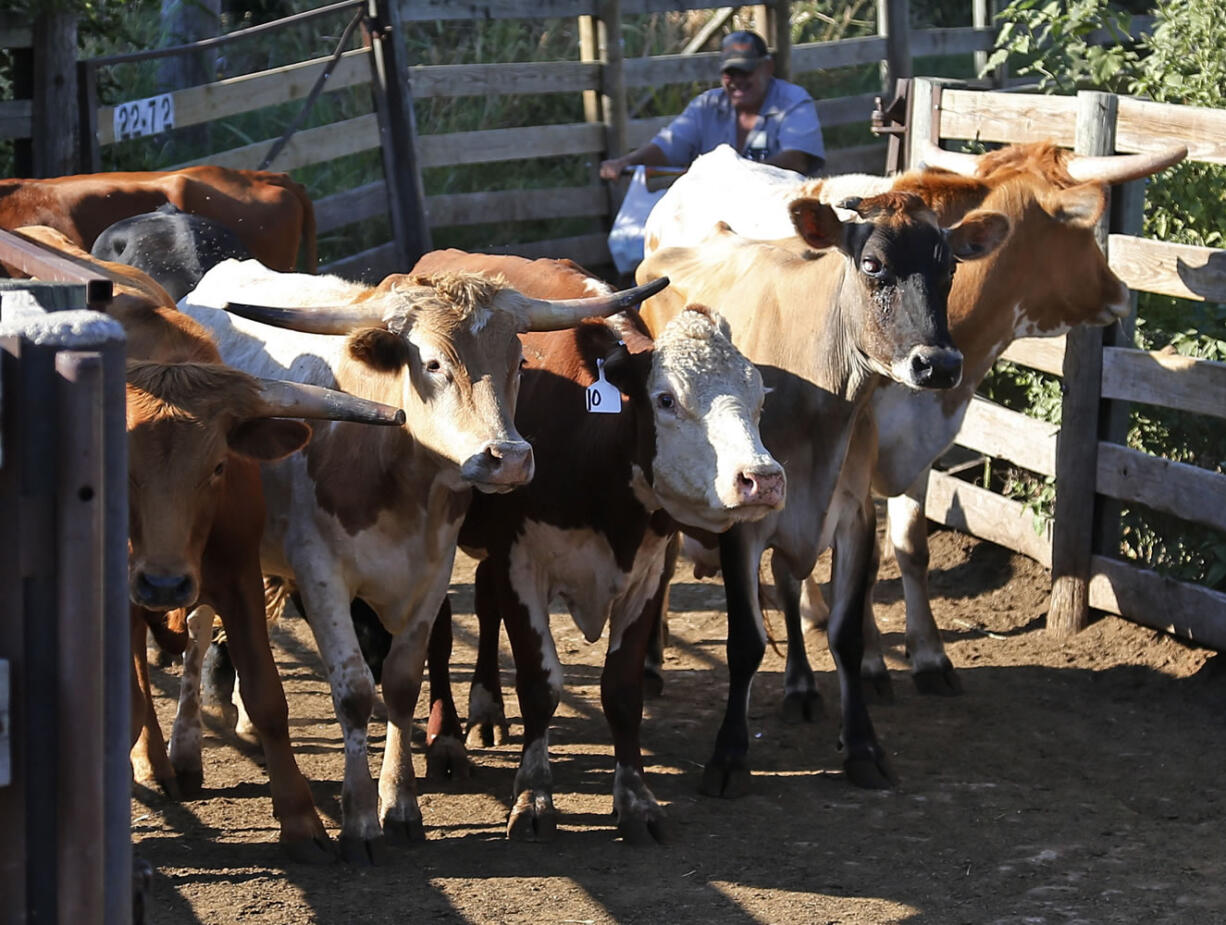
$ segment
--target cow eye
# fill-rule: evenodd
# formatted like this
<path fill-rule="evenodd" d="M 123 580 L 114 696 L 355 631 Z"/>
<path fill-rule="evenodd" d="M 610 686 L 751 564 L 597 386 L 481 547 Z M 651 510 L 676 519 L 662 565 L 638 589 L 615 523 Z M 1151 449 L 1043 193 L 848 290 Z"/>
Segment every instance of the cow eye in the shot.
<path fill-rule="evenodd" d="M 435 359 L 430 359 L 425 365 L 425 367 L 428 372 L 435 373 L 441 371 L 441 364 L 439 360 Z"/>
<path fill-rule="evenodd" d="M 676 401 L 674 396 L 668 392 L 663 392 L 658 395 L 656 400 L 658 407 L 669 412 L 675 408 Z"/>
<path fill-rule="evenodd" d="M 225 467 L 225 462 L 223 461 L 218 463 L 213 471 L 213 477 L 215 478 L 219 477 L 223 474 Z"/>
<path fill-rule="evenodd" d="M 882 270 L 882 265 L 881 261 L 874 257 L 864 257 L 861 261 L 861 268 L 864 273 L 871 276 L 879 276 Z"/>

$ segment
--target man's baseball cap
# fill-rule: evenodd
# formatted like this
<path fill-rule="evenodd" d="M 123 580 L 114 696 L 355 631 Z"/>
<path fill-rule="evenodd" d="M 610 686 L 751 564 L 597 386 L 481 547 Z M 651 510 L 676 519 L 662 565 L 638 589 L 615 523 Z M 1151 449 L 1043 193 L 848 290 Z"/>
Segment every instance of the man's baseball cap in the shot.
<path fill-rule="evenodd" d="M 764 40 L 754 32 L 746 31 L 736 31 L 722 39 L 720 65 L 721 71 L 730 70 L 754 71 L 764 61 L 770 57 Z"/>

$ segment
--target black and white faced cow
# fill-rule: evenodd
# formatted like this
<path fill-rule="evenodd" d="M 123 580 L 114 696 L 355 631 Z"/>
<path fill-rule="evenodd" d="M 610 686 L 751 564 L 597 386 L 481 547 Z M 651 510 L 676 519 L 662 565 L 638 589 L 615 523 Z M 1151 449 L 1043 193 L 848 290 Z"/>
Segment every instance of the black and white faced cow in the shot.
<path fill-rule="evenodd" d="M 329 384 L 363 397 L 392 396 L 408 417 L 404 425 L 371 438 L 371 428 L 342 425 L 317 427 L 306 449 L 263 470 L 268 515 L 260 559 L 264 572 L 296 583 L 329 678 L 346 745 L 341 843 L 344 856 L 358 862 L 380 860 L 385 834 L 400 840 L 424 835 L 409 747 L 413 712 L 421 684 L 429 632 L 447 591 L 459 529 L 474 492 L 506 492 L 530 482 L 535 467 L 532 447 L 517 432 L 513 418 L 521 373 L 520 332 L 569 328 L 585 317 L 623 311 L 654 290 L 647 288 L 575 301 L 528 298 L 506 285 L 473 274 L 393 275 L 374 288 L 331 277 L 275 273 L 252 261 L 219 264 L 179 306 L 213 331 L 224 360 L 247 371 L 276 369 L 280 378 Z M 390 716 L 378 788 L 370 775 L 367 735 L 375 684 L 360 651 L 350 616 L 350 601 L 365 599 L 394 638 L 382 672 L 382 691 Z M 225 306 L 258 320 L 239 318 L 220 309 Z"/>
<path fill-rule="evenodd" d="M 488 731 L 503 722 L 496 653 L 500 619 L 505 623 L 515 658 L 517 691 L 526 732 L 508 827 L 509 837 L 533 840 L 551 837 L 556 825 L 546 732 L 562 693 L 562 670 L 549 628 L 549 603 L 561 597 L 588 641 L 596 642 L 608 626 L 608 650 L 601 682 L 602 703 L 613 735 L 615 756 L 614 803 L 621 834 L 634 841 L 661 837 L 664 814 L 643 778 L 640 738 L 643 663 L 654 611 L 647 606 L 658 590 L 668 544 L 680 524 L 714 534 L 781 509 L 784 501 L 784 470 L 762 446 L 757 424 L 765 394 L 759 372 L 733 345 L 726 322 L 707 308 L 690 305 L 652 340 L 636 314 L 628 313 L 558 333 L 523 335 L 525 367 L 515 425 L 532 442 L 538 468 L 533 483 L 511 494 L 475 498 L 460 532 L 460 546 L 483 558 L 475 575 L 482 644 L 468 717 L 470 725 Z M 524 292 L 571 296 L 604 286 L 569 262 L 475 255 L 449 250 L 425 256 L 417 270 L 461 269 L 500 273 Z M 435 689 L 437 663 L 445 661 L 450 643 L 431 647 L 431 750 L 459 732 L 450 698 Z"/>

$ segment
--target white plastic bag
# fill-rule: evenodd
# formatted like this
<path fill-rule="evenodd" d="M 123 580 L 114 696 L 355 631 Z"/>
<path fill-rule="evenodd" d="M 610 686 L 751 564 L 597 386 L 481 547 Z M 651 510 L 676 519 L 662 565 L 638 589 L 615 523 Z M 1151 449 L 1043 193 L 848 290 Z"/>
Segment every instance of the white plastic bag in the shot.
<path fill-rule="evenodd" d="M 646 169 L 640 165 L 635 167 L 627 193 L 615 218 L 608 240 L 608 246 L 618 271 L 624 274 L 632 272 L 642 260 L 644 255 L 644 225 L 648 215 L 666 191 L 666 187 L 651 192 L 646 185 Z"/>

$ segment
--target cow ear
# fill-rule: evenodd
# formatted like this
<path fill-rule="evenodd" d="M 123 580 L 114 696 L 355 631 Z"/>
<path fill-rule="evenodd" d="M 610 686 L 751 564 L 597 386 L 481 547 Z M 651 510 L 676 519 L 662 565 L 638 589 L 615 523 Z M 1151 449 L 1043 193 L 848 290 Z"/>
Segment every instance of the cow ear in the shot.
<path fill-rule="evenodd" d="M 379 372 L 393 373 L 399 370 L 409 362 L 409 349 L 401 337 L 382 328 L 371 327 L 361 330 L 350 336 L 348 342 L 348 350 L 351 357 Z"/>
<path fill-rule="evenodd" d="M 1107 188 L 1098 182 L 1089 182 L 1065 189 L 1049 191 L 1040 201 L 1041 207 L 1056 220 L 1078 228 L 1089 228 L 1094 226 L 1101 216 L 1107 205 Z"/>
<path fill-rule="evenodd" d="M 603 367 L 606 379 L 622 393 L 632 398 L 638 397 L 642 390 L 642 384 L 646 382 L 651 360 L 651 352 L 647 351 L 632 355 L 623 343 L 619 345 L 605 357 Z"/>
<path fill-rule="evenodd" d="M 238 423 L 228 434 L 227 441 L 231 450 L 239 454 L 258 461 L 274 461 L 289 455 L 304 446 L 310 437 L 312 428 L 300 420 L 271 418 L 257 418 Z"/>
<path fill-rule="evenodd" d="M 841 246 L 843 239 L 843 224 L 839 219 L 833 207 L 816 199 L 807 197 L 794 200 L 788 206 L 793 225 L 800 237 L 813 249 L 822 249 L 834 246 Z"/>
<path fill-rule="evenodd" d="M 969 261 L 985 257 L 997 249 L 1008 237 L 1011 227 L 1009 219 L 1002 213 L 990 211 L 975 211 L 968 214 L 963 220 L 948 231 L 948 242 L 955 257 L 960 260 Z"/>

